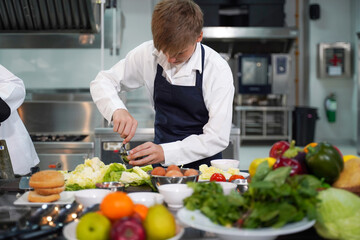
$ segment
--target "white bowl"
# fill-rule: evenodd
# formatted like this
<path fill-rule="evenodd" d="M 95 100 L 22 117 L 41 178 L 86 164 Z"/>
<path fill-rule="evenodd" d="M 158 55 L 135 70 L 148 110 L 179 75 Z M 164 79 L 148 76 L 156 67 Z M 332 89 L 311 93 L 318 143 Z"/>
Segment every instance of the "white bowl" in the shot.
<path fill-rule="evenodd" d="M 170 208 L 179 208 L 183 207 L 183 200 L 187 197 L 191 196 L 193 192 L 193 189 L 187 186 L 187 184 L 166 184 L 158 186 L 159 193 L 164 196 L 164 200 Z"/>
<path fill-rule="evenodd" d="M 239 160 L 231 159 L 218 159 L 216 160 L 212 160 L 210 161 L 211 165 L 212 166 L 220 169 L 226 171 L 230 168 L 239 168 Z"/>
<path fill-rule="evenodd" d="M 96 204 L 100 204 L 105 196 L 110 193 L 111 193 L 111 191 L 106 189 L 88 189 L 84 190 L 80 190 L 75 192 L 75 199 L 78 203 L 82 204 L 85 208 L 88 207 L 92 206 Z"/>
<path fill-rule="evenodd" d="M 135 192 L 133 193 L 129 193 L 128 195 L 132 200 L 134 203 L 138 204 L 142 204 L 148 207 L 152 206 L 156 204 L 162 204 L 164 200 L 164 198 L 161 194 L 152 192 Z"/>
<path fill-rule="evenodd" d="M 237 184 L 230 182 L 215 182 L 219 184 L 220 184 L 223 189 L 224 194 L 227 195 L 233 190 L 235 190 L 237 188 Z"/>

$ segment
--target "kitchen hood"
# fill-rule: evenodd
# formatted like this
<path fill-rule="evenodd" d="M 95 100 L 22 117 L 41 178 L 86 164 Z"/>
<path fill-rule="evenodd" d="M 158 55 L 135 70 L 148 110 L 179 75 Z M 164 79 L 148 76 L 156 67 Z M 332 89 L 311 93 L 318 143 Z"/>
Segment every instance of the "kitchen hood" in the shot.
<path fill-rule="evenodd" d="M 101 35 L 104 34 L 104 47 L 112 49 L 114 44 L 114 34 L 116 37 L 116 41 L 117 46 L 120 37 L 121 25 L 121 12 L 115 1 L 95 0 L 0 0 L 0 48 L 101 48 Z M 104 29 L 102 33 L 101 29 L 101 10 L 104 2 Z"/>
<path fill-rule="evenodd" d="M 100 17 L 100 7 L 95 0 L 0 0 L 0 33 L 60 33 L 96 33 L 99 31 Z"/>
<path fill-rule="evenodd" d="M 292 46 L 298 35 L 297 29 L 293 27 L 225 27 L 217 26 L 215 27 L 204 27 L 203 32 L 203 42 L 220 52 L 228 53 L 233 55 L 237 53 L 256 53 L 260 54 L 265 53 L 288 53 Z"/>

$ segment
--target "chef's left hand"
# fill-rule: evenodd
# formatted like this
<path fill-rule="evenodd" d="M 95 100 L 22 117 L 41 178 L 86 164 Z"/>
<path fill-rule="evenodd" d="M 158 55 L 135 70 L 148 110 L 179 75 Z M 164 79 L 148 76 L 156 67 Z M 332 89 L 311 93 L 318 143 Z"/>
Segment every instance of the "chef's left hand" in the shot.
<path fill-rule="evenodd" d="M 145 143 L 140 145 L 130 150 L 130 154 L 128 156 L 129 164 L 133 165 L 134 166 L 141 166 L 151 164 L 159 163 L 164 161 L 164 155 L 163 148 L 159 145 L 155 144 L 151 142 L 147 142 Z M 141 157 L 143 157 L 143 158 L 136 160 L 134 160 Z"/>

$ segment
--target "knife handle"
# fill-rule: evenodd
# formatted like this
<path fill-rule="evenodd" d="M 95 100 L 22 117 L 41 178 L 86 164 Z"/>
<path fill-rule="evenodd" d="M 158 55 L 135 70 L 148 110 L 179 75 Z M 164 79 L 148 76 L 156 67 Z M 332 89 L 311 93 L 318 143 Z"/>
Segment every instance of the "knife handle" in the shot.
<path fill-rule="evenodd" d="M 19 230 L 15 230 L 7 233 L 3 235 L 0 235 L 0 240 L 11 239 L 12 239 L 18 236 L 19 235 L 23 234 L 28 233 L 39 230 L 40 228 L 40 226 L 39 225 L 36 225 L 32 226 L 32 228 L 23 229 Z"/>
<path fill-rule="evenodd" d="M 27 233 L 20 235 L 17 239 L 21 240 L 25 240 L 38 239 L 41 237 L 48 235 L 54 234 L 60 232 L 63 227 L 63 224 L 59 224 L 54 227 L 48 228 L 38 231 Z"/>

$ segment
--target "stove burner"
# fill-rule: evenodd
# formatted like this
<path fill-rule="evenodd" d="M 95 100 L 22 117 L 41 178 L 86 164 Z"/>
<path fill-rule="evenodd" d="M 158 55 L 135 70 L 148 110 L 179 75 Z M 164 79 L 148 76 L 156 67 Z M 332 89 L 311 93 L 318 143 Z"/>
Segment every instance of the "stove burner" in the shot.
<path fill-rule="evenodd" d="M 46 135 L 36 134 L 34 135 L 30 135 L 31 138 L 33 142 L 76 142 L 81 141 L 87 137 L 87 135 Z"/>

